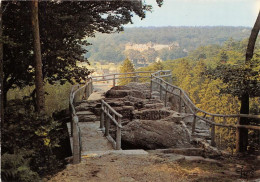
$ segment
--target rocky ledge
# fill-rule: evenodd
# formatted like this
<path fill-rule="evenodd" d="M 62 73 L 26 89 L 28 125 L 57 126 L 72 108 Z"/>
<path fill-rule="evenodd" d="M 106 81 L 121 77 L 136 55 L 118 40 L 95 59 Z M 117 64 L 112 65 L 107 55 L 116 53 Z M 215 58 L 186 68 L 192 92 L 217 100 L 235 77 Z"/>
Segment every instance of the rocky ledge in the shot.
<path fill-rule="evenodd" d="M 115 109 L 119 113 L 123 115 L 122 126 L 123 124 L 122 133 L 122 148 L 137 148 L 150 149 L 187 147 L 191 147 L 191 119 L 185 117 L 185 113 L 179 113 L 171 109 L 174 104 L 173 102 L 166 105 L 170 107 L 165 107 L 163 102 L 158 99 L 157 95 L 150 95 L 150 85 L 146 83 L 131 83 L 125 86 L 116 86 L 110 89 L 105 95 L 105 101 Z M 208 132 L 208 127 L 203 121 L 199 121 L 198 129 L 202 128 Z M 115 135 L 115 127 L 111 126 L 111 136 Z"/>

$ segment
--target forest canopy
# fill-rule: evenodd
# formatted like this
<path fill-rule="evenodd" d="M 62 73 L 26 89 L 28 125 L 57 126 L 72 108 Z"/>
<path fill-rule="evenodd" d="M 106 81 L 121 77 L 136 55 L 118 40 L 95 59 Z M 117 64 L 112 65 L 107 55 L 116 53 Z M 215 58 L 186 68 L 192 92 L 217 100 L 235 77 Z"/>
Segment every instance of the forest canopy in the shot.
<path fill-rule="evenodd" d="M 88 52 L 84 57 L 92 61 L 104 61 L 117 63 L 122 61 L 127 58 L 131 59 L 135 59 L 137 57 L 129 57 L 129 50 L 125 50 L 127 44 L 134 44 L 145 45 L 149 44 L 162 45 L 168 45 L 167 47 L 159 50 L 149 50 L 151 51 L 163 60 L 168 60 L 175 59 L 187 56 L 190 52 L 201 46 L 212 45 L 212 44 L 221 45 L 229 39 L 236 40 L 240 41 L 248 37 L 250 33 L 250 28 L 246 27 L 233 27 L 218 26 L 214 27 L 149 27 L 131 28 L 127 28 L 122 32 L 114 34 L 99 34 L 94 38 L 90 38 L 86 39 L 93 45 L 87 46 Z M 137 56 L 140 55 L 146 57 L 145 53 L 137 50 L 133 50 Z M 151 62 L 155 60 L 149 60 Z"/>

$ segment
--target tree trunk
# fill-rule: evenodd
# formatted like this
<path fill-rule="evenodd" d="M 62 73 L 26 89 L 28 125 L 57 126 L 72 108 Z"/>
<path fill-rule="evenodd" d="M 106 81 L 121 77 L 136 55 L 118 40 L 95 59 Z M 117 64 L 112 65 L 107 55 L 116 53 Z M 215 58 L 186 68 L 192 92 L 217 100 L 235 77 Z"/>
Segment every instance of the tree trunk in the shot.
<path fill-rule="evenodd" d="M 256 40 L 260 29 L 260 10 L 259 13 L 253 28 L 251 32 L 251 34 L 249 38 L 246 54 L 246 62 L 244 63 L 248 64 L 248 62 L 252 59 L 254 51 L 255 45 Z"/>
<path fill-rule="evenodd" d="M 240 128 L 239 135 L 238 147 L 237 152 L 245 152 L 247 151 L 248 139 L 248 129 L 244 128 Z M 249 114 L 249 95 L 248 93 L 244 93 L 241 99 L 240 115 L 241 114 Z M 247 118 L 240 118 L 240 120 L 239 124 L 244 125 L 250 124 L 249 123 Z"/>
<path fill-rule="evenodd" d="M 253 56 L 255 45 L 256 40 L 260 29 L 260 10 L 259 13 L 253 28 L 250 35 L 246 52 L 246 57 L 245 64 L 249 64 L 249 63 Z M 240 129 L 239 136 L 238 152 L 244 152 L 247 150 L 248 140 L 248 129 Z M 250 96 L 247 92 L 242 95 L 241 102 L 240 114 L 249 114 L 249 100 Z M 241 118 L 239 124 L 244 125 L 248 124 L 249 122 L 247 118 Z"/>
<path fill-rule="evenodd" d="M 36 93 L 36 97 L 37 107 L 36 109 L 38 113 L 46 111 L 45 110 L 45 106 L 43 81 L 42 68 L 41 52 L 40 39 L 39 29 L 38 10 L 38 2 L 37 0 L 35 1 L 31 1 L 32 21 L 33 42 L 34 47 L 35 65 L 35 79 Z"/>
<path fill-rule="evenodd" d="M 3 89 L 3 80 L 4 76 L 3 71 L 3 35 L 2 18 L 2 1 L 0 0 L 0 120 L 2 124 L 4 121 L 4 99 L 3 94 L 4 96 Z"/>

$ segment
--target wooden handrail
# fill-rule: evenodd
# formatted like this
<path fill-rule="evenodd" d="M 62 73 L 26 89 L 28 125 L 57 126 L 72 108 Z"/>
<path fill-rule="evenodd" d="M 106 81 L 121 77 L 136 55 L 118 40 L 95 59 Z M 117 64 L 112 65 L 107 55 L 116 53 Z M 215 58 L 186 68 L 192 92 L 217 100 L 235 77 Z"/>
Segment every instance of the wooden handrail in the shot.
<path fill-rule="evenodd" d="M 167 73 L 167 71 L 158 71 L 158 72 L 151 74 L 151 93 L 153 88 L 152 86 L 154 82 L 160 86 L 160 99 L 162 99 L 162 90 L 164 90 L 165 94 L 166 97 L 168 92 L 180 98 L 180 102 L 179 107 L 181 113 L 182 105 L 182 103 L 189 108 L 189 109 L 193 115 L 194 118 L 192 128 L 192 133 L 196 132 L 195 131 L 196 121 L 197 118 L 202 120 L 211 125 L 211 138 L 212 136 L 211 141 L 212 146 L 216 146 L 215 139 L 215 126 L 224 127 L 228 128 L 230 133 L 230 128 L 236 129 L 237 134 L 236 135 L 237 139 L 236 140 L 237 144 L 235 145 L 238 147 L 239 137 L 239 129 L 243 128 L 247 129 L 256 130 L 260 130 L 260 126 L 250 125 L 239 125 L 238 123 L 234 125 L 234 124 L 226 124 L 227 118 L 241 118 L 260 119 L 260 115 L 242 114 L 231 114 L 227 115 L 223 114 L 216 114 L 207 112 L 197 107 L 191 100 L 186 92 L 182 89 L 178 87 L 173 85 L 162 79 L 162 77 L 161 73 Z M 215 117 L 221 118 L 223 119 L 223 123 L 217 123 Z M 179 90 L 179 94 L 174 93 L 175 89 Z M 203 117 L 197 114 L 201 113 L 205 116 L 204 117 Z M 206 116 L 209 116 L 212 120 L 208 119 Z M 168 98 L 164 98 L 165 103 L 167 99 Z"/>
<path fill-rule="evenodd" d="M 168 89 L 169 87 L 169 86 L 180 90 L 185 98 L 186 99 L 189 101 L 189 105 L 190 104 L 194 107 L 197 112 L 201 112 L 211 116 L 222 117 L 245 117 L 249 118 L 260 119 L 260 115 L 241 114 L 233 114 L 229 115 L 219 114 L 210 113 L 203 110 L 197 107 L 191 100 L 188 96 L 186 92 L 182 89 L 169 83 L 164 80 L 160 78 L 161 76 L 160 77 L 154 76 L 154 74 L 152 74 L 153 76 L 154 77 L 160 80 L 168 85 Z M 158 84 L 162 84 L 157 81 L 155 81 Z M 163 85 L 161 86 L 165 89 L 166 89 Z M 195 112 L 196 111 L 193 111 L 193 115 Z M 166 92 L 170 92 L 172 91 L 168 91 Z M 173 92 L 171 93 L 175 95 Z M 176 96 L 178 96 L 177 94 Z"/>
<path fill-rule="evenodd" d="M 75 107 L 74 105 L 76 97 L 80 97 L 81 98 L 85 97 L 86 100 L 88 98 L 93 91 L 93 87 L 92 85 L 93 83 L 92 78 L 89 78 L 86 83 L 82 86 L 79 84 L 72 86 L 72 87 L 69 98 L 69 106 L 71 117 L 71 135 L 73 138 L 73 149 L 72 147 L 73 153 L 73 164 L 77 164 L 80 163 L 81 159 L 81 135 L 80 128 L 78 124 L 78 117 L 76 113 Z M 81 92 L 84 88 L 85 90 L 83 93 Z"/>
<path fill-rule="evenodd" d="M 153 72 L 151 71 L 140 71 L 138 72 L 134 72 L 120 73 L 110 74 L 99 76 L 94 76 L 90 78 L 92 78 L 94 82 L 98 82 L 105 81 L 113 80 L 113 86 L 117 85 L 116 84 L 116 80 L 121 79 L 132 78 L 136 79 L 134 81 L 138 82 L 138 79 L 141 78 L 150 78 L 150 76 L 146 76 L 140 75 L 138 74 L 150 74 Z M 123 75 L 127 75 L 123 77 L 118 77 L 120 76 Z M 131 76 L 128 76 L 129 75 Z"/>
<path fill-rule="evenodd" d="M 105 135 L 109 141 L 113 144 L 113 146 L 116 150 L 120 150 L 121 148 L 121 131 L 122 127 L 121 122 L 123 116 L 117 112 L 107 103 L 103 100 L 101 100 L 101 117 L 100 126 L 101 130 L 105 133 Z M 111 137 L 109 133 L 110 125 L 110 120 L 113 121 L 117 128 L 116 136 L 116 140 L 115 140 Z M 104 116 L 106 115 L 107 117 Z M 118 119 L 115 118 L 117 117 Z M 105 130 L 104 128 L 105 125 Z"/>
<path fill-rule="evenodd" d="M 78 125 L 76 111 L 74 106 L 75 98 L 80 95 L 82 90 L 85 89 L 86 100 L 93 91 L 93 82 L 113 80 L 113 86 L 115 86 L 115 80 L 118 79 L 132 78 L 136 78 L 135 81 L 138 81 L 139 78 L 150 78 L 151 84 L 151 92 L 152 94 L 153 84 L 158 84 L 160 91 L 160 98 L 164 101 L 166 107 L 167 101 L 167 94 L 172 94 L 180 98 L 180 102 L 179 109 L 182 109 L 182 104 L 188 107 L 191 113 L 184 117 L 192 116 L 194 117 L 192 129 L 192 132 L 195 132 L 196 120 L 197 118 L 202 120 L 211 125 L 211 136 L 215 137 L 215 126 L 231 128 L 238 130 L 240 128 L 244 128 L 256 130 L 260 130 L 260 126 L 227 124 L 226 122 L 222 123 L 217 123 L 215 117 L 223 118 L 224 122 L 228 118 L 239 118 L 243 117 L 256 119 L 260 119 L 260 115 L 240 114 L 233 114 L 229 115 L 209 113 L 197 107 L 191 100 L 186 92 L 182 89 L 164 80 L 164 78 L 171 78 L 172 76 L 170 70 L 161 70 L 154 73 L 150 71 L 133 72 L 125 73 L 110 74 L 101 76 L 94 76 L 88 79 L 88 80 L 82 87 L 78 84 L 73 86 L 70 93 L 70 99 L 69 104 L 71 115 L 71 128 L 73 140 L 77 141 L 81 144 L 80 133 L 80 129 Z M 122 127 L 121 122 L 123 116 L 117 112 L 107 103 L 103 100 L 101 100 L 101 118 L 100 127 L 109 141 L 111 141 L 115 149 L 120 150 L 121 148 L 121 131 Z M 116 136 L 116 141 L 110 136 L 109 132 L 110 124 L 110 120 L 114 123 L 117 129 Z M 73 159 L 74 163 L 79 163 L 81 156 L 73 155 Z M 149 76 L 141 76 L 137 74 L 142 74 L 147 73 L 152 74 Z M 215 139 L 214 137 L 211 142 L 212 145 L 215 146 Z M 135 76 L 118 77 L 116 77 L 122 75 L 133 75 Z M 165 92 L 165 98 L 163 98 L 162 92 Z M 200 116 L 201 112 L 205 117 Z M 79 146 L 75 144 L 75 146 L 81 147 L 79 144 Z M 105 78 L 107 77 L 113 77 L 111 78 Z M 79 151 L 77 149 L 73 151 Z"/>
<path fill-rule="evenodd" d="M 120 75 L 134 74 L 145 73 L 153 73 L 153 71 L 141 71 L 137 72 L 133 72 L 121 73 L 110 74 L 99 76 L 92 76 L 91 78 L 107 77 L 109 76 Z"/>

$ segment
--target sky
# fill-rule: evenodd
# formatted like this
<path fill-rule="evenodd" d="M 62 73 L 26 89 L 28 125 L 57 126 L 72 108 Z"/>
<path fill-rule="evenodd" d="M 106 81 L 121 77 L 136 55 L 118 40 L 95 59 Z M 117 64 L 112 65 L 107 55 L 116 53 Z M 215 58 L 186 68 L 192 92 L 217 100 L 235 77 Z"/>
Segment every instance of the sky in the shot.
<path fill-rule="evenodd" d="M 146 18 L 142 20 L 138 17 L 134 15 L 134 24 L 130 24 L 125 27 L 133 27 L 162 26 L 240 26 L 253 27 L 259 11 L 260 7 L 260 0 L 164 0 L 164 3 L 161 8 L 156 5 L 156 0 L 145 0 L 146 3 L 153 5 L 153 13 L 147 12 Z"/>

